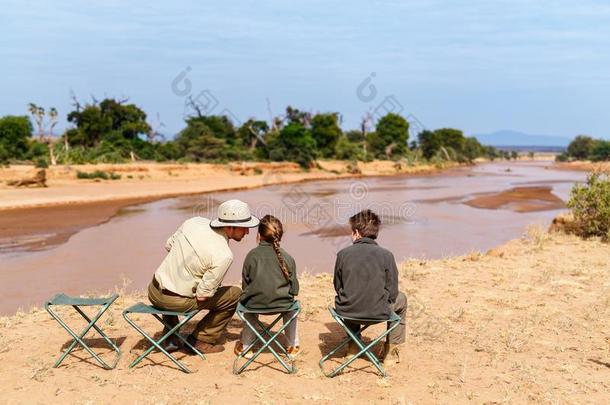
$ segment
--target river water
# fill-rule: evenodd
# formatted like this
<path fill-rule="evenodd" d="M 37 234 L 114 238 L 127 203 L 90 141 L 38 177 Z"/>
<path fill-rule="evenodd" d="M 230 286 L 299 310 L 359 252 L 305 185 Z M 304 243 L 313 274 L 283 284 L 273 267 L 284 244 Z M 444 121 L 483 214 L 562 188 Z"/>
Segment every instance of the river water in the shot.
<path fill-rule="evenodd" d="M 269 186 L 253 190 L 215 193 L 198 196 L 167 199 L 126 208 L 108 222 L 78 232 L 65 243 L 44 251 L 34 252 L 6 252 L 0 254 L 0 283 L 5 289 L 0 305 L 0 314 L 9 314 L 39 304 L 59 291 L 69 294 L 103 293 L 122 285 L 124 279 L 129 280 L 128 289 L 144 289 L 165 255 L 164 242 L 183 221 L 194 215 L 214 216 L 218 202 L 236 197 L 249 203 L 255 215 L 274 214 L 284 222 L 285 234 L 281 245 L 295 258 L 299 273 L 332 272 L 336 251 L 350 243 L 349 232 L 346 227 L 348 217 L 361 209 L 370 208 L 381 214 L 383 226 L 377 242 L 393 252 L 397 261 L 407 258 L 436 258 L 486 250 L 522 235 L 529 225 L 548 226 L 553 217 L 563 210 L 556 202 L 547 206 L 545 200 L 532 212 L 521 212 L 519 203 L 507 203 L 496 209 L 474 208 L 466 203 L 474 197 L 496 193 L 522 186 L 522 191 L 543 189 L 565 201 L 573 184 L 585 180 L 585 173 L 554 169 L 551 162 L 503 162 L 458 169 L 436 175 L 380 177 Z M 242 262 L 246 253 L 255 246 L 255 232 L 251 232 L 242 242 L 229 242 L 236 257 L 224 283 L 239 282 Z M 538 194 L 533 193 L 532 202 L 537 203 Z"/>

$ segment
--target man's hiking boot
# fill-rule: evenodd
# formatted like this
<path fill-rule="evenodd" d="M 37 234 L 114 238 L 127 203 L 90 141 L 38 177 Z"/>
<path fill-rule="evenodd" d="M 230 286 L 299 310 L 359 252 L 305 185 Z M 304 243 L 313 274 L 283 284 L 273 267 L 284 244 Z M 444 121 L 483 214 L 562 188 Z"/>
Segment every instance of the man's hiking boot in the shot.
<path fill-rule="evenodd" d="M 219 353 L 225 350 L 222 345 L 212 344 L 198 340 L 194 336 L 190 335 L 187 337 L 187 341 L 198 350 L 204 354 L 213 353 Z M 191 348 L 185 345 L 184 347 L 188 352 L 192 354 L 196 354 Z"/>
<path fill-rule="evenodd" d="M 384 348 L 384 355 L 383 362 L 384 366 L 393 366 L 400 362 L 400 345 L 388 343 L 385 343 Z"/>

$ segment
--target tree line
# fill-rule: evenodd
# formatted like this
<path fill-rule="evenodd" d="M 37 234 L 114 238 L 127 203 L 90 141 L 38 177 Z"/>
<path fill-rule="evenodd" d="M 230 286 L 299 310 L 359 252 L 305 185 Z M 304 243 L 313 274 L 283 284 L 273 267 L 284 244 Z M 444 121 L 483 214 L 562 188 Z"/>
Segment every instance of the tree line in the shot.
<path fill-rule="evenodd" d="M 67 121 L 73 125 L 59 137 L 51 136 L 58 119 L 58 112 L 53 108 L 47 110 L 34 104 L 27 106 L 31 116 L 5 116 L 0 119 L 0 163 L 28 161 L 41 165 L 56 164 L 115 163 L 139 160 L 193 162 L 222 162 L 240 160 L 293 161 L 305 168 L 314 167 L 316 159 L 335 159 L 355 161 L 368 161 L 376 159 L 406 160 L 410 163 L 422 161 L 437 163 L 445 161 L 471 162 L 478 157 L 509 158 L 516 156 L 479 143 L 475 137 L 466 137 L 461 130 L 450 128 L 422 131 L 411 140 L 409 130 L 409 122 L 399 114 L 389 113 L 374 123 L 370 116 L 365 117 L 358 129 L 342 131 L 340 114 L 336 112 L 312 113 L 288 106 L 284 115 L 274 118 L 269 122 L 252 118 L 237 126 L 229 117 L 222 115 L 205 115 L 195 103 L 190 104 L 192 112 L 185 120 L 185 127 L 172 139 L 167 139 L 148 123 L 146 113 L 136 105 L 125 100 L 107 99 L 82 104 L 74 99 L 73 110 L 67 114 Z M 32 122 L 37 126 L 35 133 Z"/>
<path fill-rule="evenodd" d="M 601 139 L 595 139 L 586 135 L 579 135 L 572 140 L 568 146 L 565 152 L 557 156 L 558 161 L 580 160 L 603 161 L 610 160 L 610 141 L 606 141 Z"/>

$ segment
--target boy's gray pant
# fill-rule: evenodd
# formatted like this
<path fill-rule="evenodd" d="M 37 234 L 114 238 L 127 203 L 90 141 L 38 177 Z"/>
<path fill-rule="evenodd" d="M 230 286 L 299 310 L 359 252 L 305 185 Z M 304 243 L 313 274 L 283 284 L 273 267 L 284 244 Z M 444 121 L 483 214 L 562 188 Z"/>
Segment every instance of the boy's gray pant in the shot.
<path fill-rule="evenodd" d="M 398 327 L 391 332 L 389 336 L 389 344 L 401 344 L 405 342 L 406 336 L 406 324 L 407 302 L 407 297 L 403 292 L 399 292 L 396 301 L 390 305 L 391 310 L 397 314 L 400 318 L 400 322 Z M 359 329 L 360 325 L 355 323 L 345 322 L 346 326 L 352 331 L 355 332 Z"/>

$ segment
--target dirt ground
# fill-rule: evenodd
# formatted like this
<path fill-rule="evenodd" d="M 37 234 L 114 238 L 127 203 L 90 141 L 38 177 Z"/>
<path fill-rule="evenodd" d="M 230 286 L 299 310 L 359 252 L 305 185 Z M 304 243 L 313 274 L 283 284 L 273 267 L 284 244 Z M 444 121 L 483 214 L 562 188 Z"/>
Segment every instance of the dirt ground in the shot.
<path fill-rule="evenodd" d="M 564 162 L 556 163 L 557 167 L 561 169 L 571 170 L 592 171 L 610 171 L 610 162 L 600 162 L 578 161 L 572 162 Z"/>
<path fill-rule="evenodd" d="M 332 275 L 300 276 L 303 311 L 299 317 L 303 353 L 297 358 L 297 375 L 287 375 L 280 370 L 270 354 L 265 354 L 249 369 L 239 376 L 232 375 L 233 347 L 241 328 L 240 322 L 234 317 L 223 340 L 226 351 L 208 355 L 206 361 L 180 352 L 177 356 L 194 370 L 193 374 L 184 374 L 160 353 L 155 353 L 132 370 L 127 366 L 147 345 L 121 317 L 121 310 L 137 301 L 147 301 L 143 295 L 121 296 L 100 322 L 103 327 L 120 345 L 124 355 L 115 370 L 104 371 L 82 350 L 74 351 L 57 370 L 51 366 L 70 341 L 61 327 L 42 309 L 0 318 L 0 402 L 5 403 L 202 403 L 335 403 L 339 402 L 405 404 L 416 403 L 607 403 L 610 393 L 610 247 L 598 241 L 583 241 L 573 236 L 548 233 L 533 227 L 523 237 L 483 254 L 475 252 L 465 256 L 430 261 L 410 260 L 400 265 L 400 287 L 409 296 L 408 337 L 402 351 L 402 362 L 388 370 L 390 377 L 381 379 L 368 361 L 360 359 L 341 375 L 333 379 L 323 377 L 318 367 L 318 359 L 343 337 L 326 309 L 333 299 Z M 109 360 L 110 353 L 92 332 L 87 340 Z M 141 316 L 138 321 L 149 331 L 159 330 L 158 322 Z M 69 323 L 81 327 L 83 323 L 71 312 L 64 310 Z"/>

